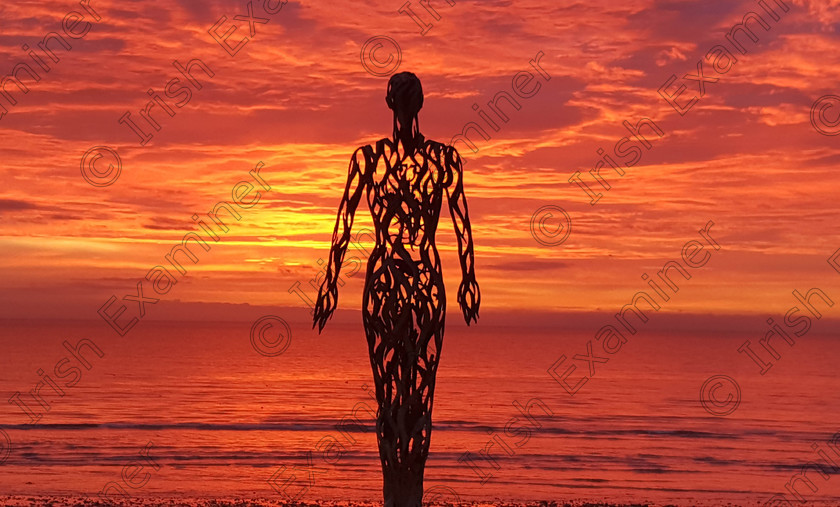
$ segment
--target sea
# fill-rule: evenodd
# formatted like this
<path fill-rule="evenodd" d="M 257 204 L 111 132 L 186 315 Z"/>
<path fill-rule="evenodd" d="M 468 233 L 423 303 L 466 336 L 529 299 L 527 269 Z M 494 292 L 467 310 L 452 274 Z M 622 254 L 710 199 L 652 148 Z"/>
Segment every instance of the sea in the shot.
<path fill-rule="evenodd" d="M 754 331 L 669 330 L 662 326 L 641 329 L 608 354 L 593 328 L 566 326 L 560 317 L 556 322 L 465 325 L 449 314 L 434 398 L 433 428 L 425 481 L 429 501 L 484 502 L 578 501 L 662 505 L 798 505 L 797 494 L 810 505 L 840 505 L 840 466 L 840 409 L 837 370 L 840 352 L 836 336 L 815 328 L 791 345 L 776 339 L 772 367 L 766 372 L 737 349 L 748 339 L 755 349 L 766 331 L 759 316 Z M 143 321 L 123 337 L 99 320 L 7 320 L 0 323 L 0 394 L 6 402 L 0 408 L 0 496 L 152 499 L 159 498 L 257 498 L 318 503 L 340 501 L 381 502 L 381 472 L 373 425 L 372 377 L 361 321 L 330 323 L 321 335 L 302 322 L 290 322 L 284 350 L 274 356 L 258 352 L 251 338 L 253 320 L 238 322 Z M 70 353 L 84 339 L 98 347 L 81 346 L 83 364 Z M 39 384 L 40 404 L 30 393 Z M 566 384 L 573 394 L 557 381 L 566 372 Z"/>

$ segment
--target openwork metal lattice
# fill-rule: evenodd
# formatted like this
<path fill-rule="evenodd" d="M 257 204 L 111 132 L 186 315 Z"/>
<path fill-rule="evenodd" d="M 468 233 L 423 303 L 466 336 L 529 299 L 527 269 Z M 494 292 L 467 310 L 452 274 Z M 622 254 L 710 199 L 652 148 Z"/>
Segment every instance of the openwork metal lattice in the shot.
<path fill-rule="evenodd" d="M 368 262 L 364 289 L 362 310 L 378 404 L 376 431 L 383 473 L 383 489 L 386 507 L 416 507 L 422 503 L 424 469 L 430 446 L 434 386 L 443 340 L 446 304 L 445 291 L 435 237 L 443 199 L 446 194 L 455 229 L 463 278 L 457 297 L 466 322 L 477 321 L 480 302 L 480 294 L 474 271 L 473 246 L 460 157 L 454 148 L 425 138 L 419 131 L 418 113 L 424 101 L 420 82 L 412 73 L 399 73 L 390 78 L 386 100 L 394 115 L 394 137 L 357 149 L 351 160 L 346 188 L 339 209 L 326 276 L 319 292 L 314 317 L 320 333 L 337 305 L 337 284 L 340 267 L 350 240 L 355 210 L 362 197 L 366 195 L 375 228 L 376 243 Z"/>

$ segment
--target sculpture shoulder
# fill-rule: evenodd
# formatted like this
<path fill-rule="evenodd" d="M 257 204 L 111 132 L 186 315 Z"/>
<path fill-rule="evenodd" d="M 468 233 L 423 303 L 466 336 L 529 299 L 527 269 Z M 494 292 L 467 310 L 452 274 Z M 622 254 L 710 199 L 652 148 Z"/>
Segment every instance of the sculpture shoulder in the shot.
<path fill-rule="evenodd" d="M 382 138 L 373 145 L 368 145 L 363 148 L 369 148 L 372 154 L 376 156 L 389 156 L 395 151 L 395 147 L 392 139 L 388 138 Z"/>
<path fill-rule="evenodd" d="M 446 145 L 439 143 L 435 143 L 439 148 L 435 151 L 440 154 L 440 164 L 443 170 L 443 183 L 445 187 L 449 187 L 454 182 L 458 181 L 461 177 L 462 165 L 460 155 L 455 147 L 450 145 Z"/>
<path fill-rule="evenodd" d="M 443 163 L 449 154 L 454 148 L 450 146 L 431 139 L 426 139 L 424 143 L 423 149 L 427 154 L 432 156 L 440 162 Z"/>
<path fill-rule="evenodd" d="M 371 145 L 363 145 L 356 149 L 351 157 L 351 167 L 358 167 L 359 171 L 366 175 L 370 173 L 375 163 L 377 150 Z"/>
<path fill-rule="evenodd" d="M 424 151 L 434 159 L 442 167 L 448 170 L 460 166 L 461 160 L 459 153 L 453 146 L 444 144 L 430 139 L 425 141 Z"/>
<path fill-rule="evenodd" d="M 455 147 L 450 145 L 445 145 L 445 149 L 446 159 L 448 163 L 452 163 L 454 165 L 461 166 L 461 158 L 459 153 Z"/>
<path fill-rule="evenodd" d="M 365 157 L 371 157 L 376 151 L 373 145 L 367 144 L 369 145 L 364 145 L 357 148 L 354 152 L 352 158 L 356 160 L 364 160 Z"/>

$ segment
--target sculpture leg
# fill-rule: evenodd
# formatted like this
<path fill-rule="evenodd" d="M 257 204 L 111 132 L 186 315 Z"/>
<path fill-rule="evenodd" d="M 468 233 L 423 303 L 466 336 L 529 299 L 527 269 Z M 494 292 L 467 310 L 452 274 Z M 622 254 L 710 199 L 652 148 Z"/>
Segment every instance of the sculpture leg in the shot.
<path fill-rule="evenodd" d="M 372 367 L 379 406 L 377 417 L 377 437 L 383 474 L 383 490 L 386 507 L 420 507 L 422 502 L 424 469 L 429 450 L 432 422 L 432 408 L 434 384 L 443 329 L 443 321 L 430 316 L 442 317 L 439 311 L 426 308 L 417 313 L 406 307 L 395 319 L 374 319 L 367 325 Z M 418 319 L 418 313 L 427 317 Z"/>

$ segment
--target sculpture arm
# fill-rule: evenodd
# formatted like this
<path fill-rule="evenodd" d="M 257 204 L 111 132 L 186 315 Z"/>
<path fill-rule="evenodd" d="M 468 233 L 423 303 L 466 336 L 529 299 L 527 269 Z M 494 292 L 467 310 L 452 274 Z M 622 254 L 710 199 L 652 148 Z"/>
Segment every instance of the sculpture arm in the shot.
<path fill-rule="evenodd" d="M 324 327 L 327 320 L 331 318 L 337 306 L 338 292 L 338 278 L 342 262 L 351 238 L 351 230 L 356 209 L 366 187 L 370 165 L 369 155 L 364 148 L 358 148 L 352 157 L 349 166 L 346 187 L 339 208 L 332 238 L 332 242 L 326 274 L 319 290 L 313 318 L 313 327 L 318 324 L 319 334 Z"/>
<path fill-rule="evenodd" d="M 472 320 L 477 322 L 480 303 L 480 290 L 475 277 L 474 264 L 474 248 L 467 203 L 463 187 L 463 172 L 461 159 L 456 149 L 447 146 L 445 166 L 452 179 L 446 187 L 450 211 L 458 243 L 458 249 L 462 275 L 462 281 L 459 287 L 457 299 L 463 313 L 468 326 Z"/>

